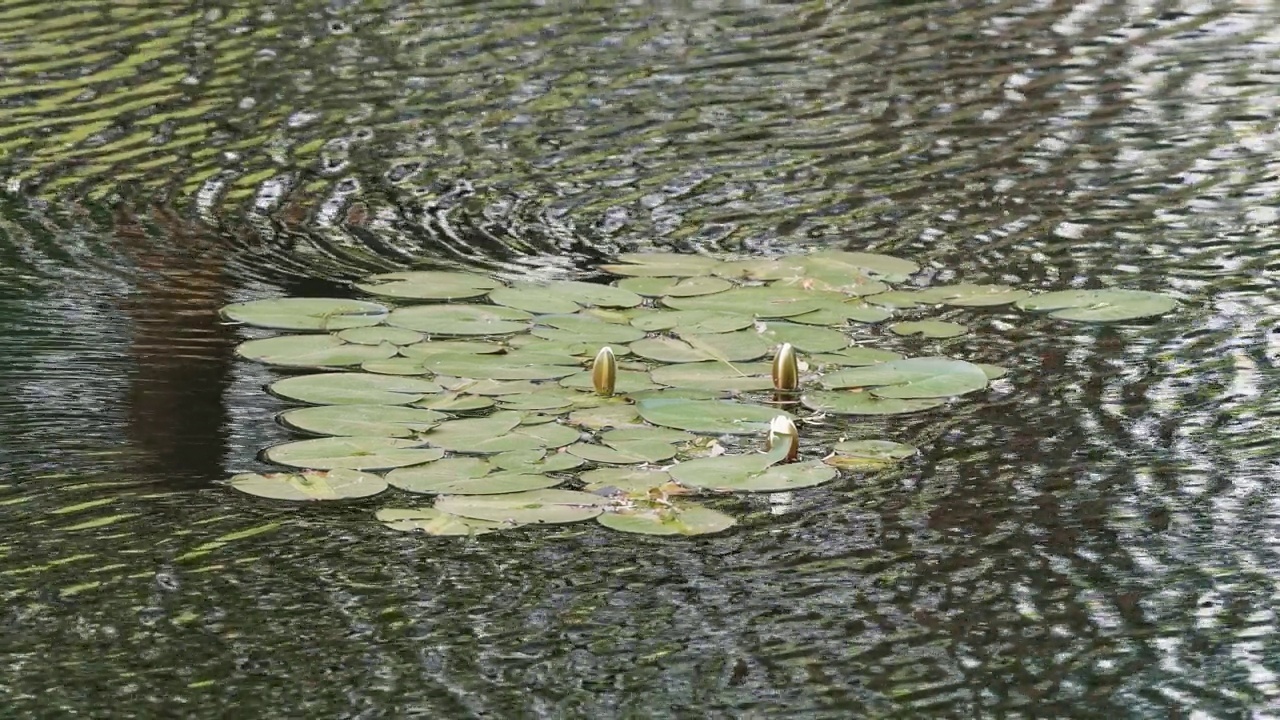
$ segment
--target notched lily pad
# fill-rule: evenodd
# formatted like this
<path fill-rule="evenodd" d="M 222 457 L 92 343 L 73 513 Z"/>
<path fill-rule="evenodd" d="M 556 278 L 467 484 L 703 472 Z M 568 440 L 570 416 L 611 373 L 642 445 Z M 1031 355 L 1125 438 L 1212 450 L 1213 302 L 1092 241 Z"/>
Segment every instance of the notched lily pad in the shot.
<path fill-rule="evenodd" d="M 829 464 L 842 469 L 853 470 L 878 470 L 899 462 L 918 453 L 918 449 L 911 445 L 883 440 L 850 440 L 837 443 L 833 450 L 833 455 L 824 460 Z"/>
<path fill-rule="evenodd" d="M 422 305 L 397 308 L 387 318 L 387 324 L 433 335 L 450 336 L 494 336 L 511 334 L 528 330 L 533 316 L 523 311 L 506 307 L 490 305 L 448 304 L 444 305 Z"/>
<path fill-rule="evenodd" d="M 395 346 L 389 344 L 377 345 L 361 345 L 347 343 L 334 335 L 289 335 L 245 341 L 236 347 L 236 354 L 245 359 L 276 366 L 321 368 L 359 365 L 363 362 L 393 357 L 397 352 Z"/>
<path fill-rule="evenodd" d="M 382 508 L 375 515 L 376 519 L 392 530 L 407 532 L 419 532 L 436 536 L 468 536 L 481 535 L 498 530 L 514 528 L 520 525 L 512 523 L 499 523 L 463 517 L 443 512 L 433 508 Z"/>
<path fill-rule="evenodd" d="M 492 289 L 503 286 L 501 282 L 480 274 L 442 271 L 406 271 L 374 275 L 357 284 L 357 288 L 374 295 L 405 299 L 432 300 L 453 300 L 477 298 L 485 295 Z"/>
<path fill-rule="evenodd" d="M 676 278 L 634 277 L 624 279 L 617 283 L 618 287 L 646 297 L 660 297 L 666 295 L 676 297 L 682 297 L 711 294 L 724 291 L 733 287 L 732 283 L 722 278 L 703 276 L 699 277 Z"/>
<path fill-rule="evenodd" d="M 422 400 L 428 396 L 441 392 L 443 388 L 437 383 L 413 377 L 397 376 L 358 372 L 335 372 L 290 377 L 279 380 L 269 386 L 269 390 L 278 396 L 306 403 L 321 405 L 352 405 L 359 404 L 382 405 L 404 405 Z"/>
<path fill-rule="evenodd" d="M 801 403 L 806 407 L 817 412 L 840 415 L 865 415 L 869 416 L 902 414 L 923 411 L 946 405 L 946 400 L 942 398 L 910 399 L 888 399 L 880 398 L 863 391 L 836 390 L 838 391 L 815 391 L 804 394 L 801 398 Z"/>
<path fill-rule="evenodd" d="M 772 347 L 769 340 L 750 330 L 736 332 L 700 335 L 682 333 L 678 339 L 664 336 L 648 338 L 634 342 L 630 346 L 631 351 L 638 356 L 665 363 L 687 363 L 711 360 L 726 362 L 739 362 L 755 360 L 767 355 Z"/>
<path fill-rule="evenodd" d="M 353 469 L 335 469 L 330 471 L 316 470 L 306 470 L 299 472 L 265 473 L 242 473 L 231 478 L 230 483 L 233 488 L 248 494 L 277 500 L 298 501 L 323 501 L 362 498 L 377 494 L 387 489 L 387 482 L 378 475 Z"/>
<path fill-rule="evenodd" d="M 637 277 L 692 277 L 710 275 L 722 264 L 721 260 L 704 256 L 688 254 L 654 252 L 650 253 L 624 253 L 617 256 L 619 263 L 600 266 L 603 271 L 618 275 Z"/>
<path fill-rule="evenodd" d="M 650 375 L 654 382 L 671 387 L 696 389 L 722 392 L 733 391 L 742 392 L 766 390 L 773 388 L 769 363 L 728 363 L 713 361 L 704 362 L 684 363 L 661 366 L 651 370 Z"/>
<path fill-rule="evenodd" d="M 904 336 L 919 335 L 927 338 L 942 339 L 960 336 L 967 332 L 967 328 L 963 325 L 946 321 L 926 320 L 924 321 L 906 321 L 894 323 L 888 326 L 889 330 L 898 335 Z"/>
<path fill-rule="evenodd" d="M 843 370 L 823 376 L 820 383 L 827 389 L 858 388 L 869 388 L 872 395 L 887 399 L 945 398 L 958 396 L 986 388 L 988 380 L 986 374 L 978 367 L 968 362 L 941 357 L 925 357 L 897 360 L 880 364 Z"/>
<path fill-rule="evenodd" d="M 820 461 L 777 464 L 782 453 L 772 452 L 767 454 L 727 455 L 689 460 L 678 464 L 668 470 L 672 477 L 682 485 L 723 492 L 778 492 L 814 486 L 830 481 L 837 476 L 836 470 Z"/>
<path fill-rule="evenodd" d="M 1047 313 L 1054 319 L 1083 322 L 1116 322 L 1162 315 L 1176 308 L 1178 303 L 1174 298 L 1154 292 L 1117 289 L 1073 290 L 1051 292 L 1032 296 L 1018 301 L 1015 305 L 1022 310 Z"/>
<path fill-rule="evenodd" d="M 265 459 L 276 464 L 313 469 L 348 468 L 362 470 L 388 469 L 434 461 L 443 457 L 444 452 L 436 448 L 424 447 L 420 441 L 396 438 L 370 437 L 324 437 L 285 443 L 268 448 L 264 452 Z"/>
<path fill-rule="evenodd" d="M 784 415 L 794 420 L 794 416 L 778 409 L 723 400 L 693 400 L 674 398 L 651 397 L 637 402 L 637 410 L 642 418 L 656 425 L 698 433 L 723 434 L 767 434 L 770 421 L 778 415 Z"/>
<path fill-rule="evenodd" d="M 423 341 L 424 337 L 421 333 L 406 329 L 387 326 L 370 326 L 343 330 L 336 335 L 345 342 L 360 345 L 381 345 L 386 343 L 396 346 L 406 346 Z"/>
<path fill-rule="evenodd" d="M 567 447 L 567 452 L 588 461 L 607 464 L 628 465 L 660 462 L 674 457 L 677 449 L 668 443 L 652 440 L 633 440 L 631 441 L 616 441 L 607 446 L 585 443 L 578 443 Z"/>
<path fill-rule="evenodd" d="M 384 320 L 388 312 L 386 307 L 377 303 L 337 298 L 272 298 L 228 304 L 220 312 L 225 319 L 269 329 L 304 331 L 333 331 L 357 327 L 376 325 Z"/>
<path fill-rule="evenodd" d="M 921 302 L 966 307 L 982 307 L 1009 304 L 1029 296 L 1030 292 L 1002 285 L 984 285 L 964 283 L 955 285 L 931 287 L 918 291 L 916 295 Z"/>
<path fill-rule="evenodd" d="M 435 505 L 436 509 L 465 517 L 498 522 L 508 522 L 532 524 L 577 522 L 594 518 L 616 502 L 611 499 L 584 492 L 556 489 L 545 489 L 510 494 L 481 496 L 443 496 L 437 499 Z"/>
<path fill-rule="evenodd" d="M 283 424 L 296 429 L 321 435 L 338 436 L 390 437 L 408 438 L 432 428 L 448 417 L 442 413 L 430 410 L 394 405 L 325 405 L 299 408 L 282 413 L 277 417 Z"/>
<path fill-rule="evenodd" d="M 592 306 L 614 308 L 627 308 L 639 305 L 643 302 L 642 296 L 621 288 L 601 284 L 575 281 L 560 281 L 547 284 L 522 283 L 494 290 L 489 295 L 489 299 L 497 304 L 538 314 L 573 313 L 582 307 Z"/>
<path fill-rule="evenodd" d="M 605 513 L 597 517 L 597 522 L 605 527 L 618 531 L 640 534 L 657 535 L 683 535 L 688 536 L 718 533 L 733 527 L 737 522 L 735 518 L 719 511 L 691 503 L 682 502 L 665 506 L 637 507 Z"/>

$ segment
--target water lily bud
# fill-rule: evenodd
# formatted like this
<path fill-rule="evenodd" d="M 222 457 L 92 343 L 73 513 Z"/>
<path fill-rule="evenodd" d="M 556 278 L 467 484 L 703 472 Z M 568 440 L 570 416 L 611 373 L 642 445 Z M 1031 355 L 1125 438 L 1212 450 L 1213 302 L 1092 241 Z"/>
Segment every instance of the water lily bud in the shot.
<path fill-rule="evenodd" d="M 790 343 L 784 343 L 778 348 L 772 363 L 772 377 L 775 389 L 779 391 L 793 391 L 798 389 L 799 377 L 798 360 L 794 349 Z"/>
<path fill-rule="evenodd" d="M 777 442 L 788 442 L 789 450 L 783 462 L 790 462 L 798 459 L 799 447 L 798 431 L 792 420 L 784 415 L 778 415 L 771 421 L 767 441 L 768 448 L 772 450 Z"/>
<path fill-rule="evenodd" d="M 615 389 L 617 370 L 617 363 L 611 347 L 606 346 L 601 349 L 596 356 L 592 366 L 592 381 L 596 393 L 602 396 L 613 396 Z"/>

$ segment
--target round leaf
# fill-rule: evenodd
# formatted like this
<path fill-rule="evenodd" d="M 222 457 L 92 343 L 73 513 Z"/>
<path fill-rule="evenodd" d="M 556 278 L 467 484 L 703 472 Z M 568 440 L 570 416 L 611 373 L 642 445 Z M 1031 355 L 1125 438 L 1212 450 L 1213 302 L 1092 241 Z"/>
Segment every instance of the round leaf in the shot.
<path fill-rule="evenodd" d="M 484 396 L 466 395 L 455 393 L 447 393 L 428 397 L 413 404 L 412 406 L 444 412 L 467 412 L 483 410 L 493 406 L 495 402 L 492 398 Z"/>
<path fill-rule="evenodd" d="M 597 516 L 614 502 L 610 499 L 588 493 L 557 489 L 544 489 L 510 494 L 483 496 L 443 496 L 437 499 L 435 505 L 436 509 L 465 517 L 497 522 L 536 523 L 567 523 L 591 519 Z"/>
<path fill-rule="evenodd" d="M 964 334 L 968 329 L 963 325 L 950 322 L 928 320 L 930 321 L 907 321 L 895 323 L 888 326 L 889 331 L 901 336 L 920 335 L 927 338 L 934 338 L 938 339 L 956 337 Z"/>
<path fill-rule="evenodd" d="M 490 462 L 495 466 L 501 469 L 524 473 L 542 473 L 565 472 L 579 467 L 584 463 L 583 459 L 565 452 L 548 453 L 543 449 L 519 451 L 501 453 L 491 457 Z"/>
<path fill-rule="evenodd" d="M 398 308 L 387 317 L 387 324 L 433 335 L 452 336 L 482 336 L 510 334 L 527 330 L 532 316 L 522 311 L 506 307 L 483 305 L 452 304 L 448 305 L 423 305 Z"/>
<path fill-rule="evenodd" d="M 585 485 L 585 489 L 593 492 L 605 489 L 615 489 L 633 497 L 646 497 L 650 491 L 672 484 L 673 480 L 666 470 L 650 467 L 627 467 L 603 467 L 584 472 L 578 477 Z"/>
<path fill-rule="evenodd" d="M 584 306 L 594 306 L 620 308 L 633 307 L 642 304 L 643 298 L 635 293 L 620 288 L 600 284 L 575 281 L 559 281 L 546 284 L 523 283 L 492 291 L 488 297 L 494 303 L 538 314 L 572 313 Z"/>
<path fill-rule="evenodd" d="M 724 531 L 736 524 L 736 519 L 719 511 L 690 503 L 683 503 L 669 507 L 637 508 L 605 513 L 597 517 L 597 522 L 610 529 L 631 533 L 655 535 L 683 535 L 688 536 L 710 534 Z"/>
<path fill-rule="evenodd" d="M 221 314 L 227 319 L 262 328 L 305 331 L 323 331 L 377 325 L 386 317 L 388 309 L 380 304 L 340 298 L 273 298 L 230 304 L 221 309 Z"/>
<path fill-rule="evenodd" d="M 343 405 L 365 404 L 384 405 L 401 405 L 415 402 L 442 391 L 441 385 L 417 378 L 354 372 L 334 372 L 290 377 L 277 381 L 269 386 L 270 391 L 282 397 L 312 404 Z"/>
<path fill-rule="evenodd" d="M 856 388 L 871 388 L 870 393 L 880 398 L 895 399 L 944 398 L 957 396 L 983 389 L 987 386 L 987 376 L 980 368 L 968 362 L 940 357 L 923 357 L 902 359 L 870 366 L 847 369 L 823 376 L 821 382 L 824 387 L 831 389 Z"/>
<path fill-rule="evenodd" d="M 703 277 L 672 278 L 638 277 L 627 278 L 617 283 L 618 287 L 646 297 L 660 297 L 666 295 L 676 297 L 682 297 L 711 294 L 724 291 L 733 287 L 732 283 L 722 278 L 701 276 Z"/>
<path fill-rule="evenodd" d="M 295 467 L 318 469 L 349 468 L 361 470 L 393 468 L 429 462 L 440 459 L 445 453 L 437 448 L 423 447 L 420 441 L 395 438 L 371 437 L 325 437 L 285 443 L 268 448 L 263 455 L 270 462 Z"/>
<path fill-rule="evenodd" d="M 339 436 L 392 437 L 407 438 L 434 427 L 448 416 L 432 410 L 390 405 L 327 405 L 299 408 L 282 413 L 278 419 L 289 427 L 322 435 Z"/>
<path fill-rule="evenodd" d="M 791 490 L 818 485 L 834 479 L 837 475 L 836 470 L 820 461 L 814 461 L 785 464 L 774 464 L 776 455 L 757 454 L 753 455 L 727 455 L 689 460 L 676 465 L 668 471 L 676 481 L 686 486 L 718 491 L 737 492 L 775 492 Z"/>
<path fill-rule="evenodd" d="M 707 362 L 684 363 L 662 366 L 651 371 L 650 376 L 654 382 L 671 387 L 688 388 L 716 391 L 738 391 L 742 392 L 772 389 L 771 369 L 769 363 L 745 363 L 733 364 L 711 361 Z"/>
<path fill-rule="evenodd" d="M 397 346 L 406 346 L 423 341 L 424 337 L 421 333 L 406 329 L 387 326 L 369 326 L 371 327 L 352 328 L 336 333 L 343 341 L 361 345 L 379 345 L 386 343 Z"/>
<path fill-rule="evenodd" d="M 236 353 L 246 359 L 276 366 L 321 368 L 359 365 L 366 361 L 390 358 L 396 354 L 396 348 L 389 344 L 377 346 L 350 344 L 333 335 L 290 335 L 247 341 L 236 347 Z"/>
<path fill-rule="evenodd" d="M 388 474 L 387 481 L 394 486 L 411 492 L 429 494 L 472 495 L 491 495 L 520 492 L 548 488 L 560 484 L 561 480 L 543 475 L 514 472 L 497 472 L 474 477 L 462 477 L 435 472 L 431 464 L 417 468 L 404 468 Z"/>
<path fill-rule="evenodd" d="M 695 400 L 654 397 L 640 401 L 636 407 L 641 417 L 652 424 L 699 433 L 722 434 L 766 434 L 771 420 L 778 415 L 784 415 L 794 420 L 794 416 L 774 408 L 717 400 Z"/>
<path fill-rule="evenodd" d="M 849 337 L 838 331 L 826 328 L 788 322 L 771 321 L 764 324 L 758 335 L 774 346 L 788 343 L 798 350 L 807 353 L 819 353 L 839 351 L 851 345 Z"/>
<path fill-rule="evenodd" d="M 733 314 L 749 313 L 759 318 L 783 318 L 818 310 L 833 299 L 833 294 L 787 287 L 742 287 L 711 295 L 690 297 L 663 297 L 663 305 L 679 310 L 697 310 Z"/>
<path fill-rule="evenodd" d="M 378 475 L 351 469 L 335 469 L 331 471 L 307 470 L 297 473 L 240 474 L 231 478 L 230 483 L 234 489 L 256 496 L 289 501 L 316 501 L 361 498 L 377 494 L 387 489 L 387 483 Z"/>
<path fill-rule="evenodd" d="M 585 443 L 579 443 L 568 446 L 567 451 L 576 456 L 592 462 L 623 465 L 651 463 L 663 461 L 675 456 L 676 450 L 672 445 L 660 441 L 646 440 L 614 442 L 611 447 Z"/>
<path fill-rule="evenodd" d="M 833 455 L 824 460 L 829 464 L 839 468 L 851 470 L 879 470 L 918 453 L 918 449 L 911 445 L 883 440 L 852 440 L 839 442 L 833 449 Z"/>
<path fill-rule="evenodd" d="M 1082 322 L 1116 322 L 1162 315 L 1176 308 L 1178 302 L 1169 296 L 1145 291 L 1114 289 L 1098 290 L 1071 290 L 1046 293 L 1019 300 L 1015 305 L 1020 309 L 1037 312 L 1047 312 L 1052 318 Z"/>
<path fill-rule="evenodd" d="M 601 270 L 618 275 L 642 277 L 690 277 L 710 275 L 723 263 L 719 260 L 699 255 L 653 252 L 655 253 L 625 253 L 618 255 L 618 264 L 602 265 Z"/>
<path fill-rule="evenodd" d="M 710 360 L 725 362 L 738 362 L 756 360 L 768 354 L 772 347 L 770 342 L 753 331 L 745 330 L 737 332 L 701 335 L 693 334 L 681 334 L 680 339 L 665 337 L 654 337 L 636 341 L 630 345 L 631 351 L 638 356 L 666 363 L 683 363 Z"/>
<path fill-rule="evenodd" d="M 512 528 L 519 526 L 511 523 L 498 523 L 462 517 L 442 512 L 433 508 L 382 508 L 375 514 L 376 518 L 390 529 L 406 532 L 421 532 L 436 536 L 470 536 L 484 534 L 495 530 Z"/>
<path fill-rule="evenodd" d="M 815 364 L 828 364 L 853 367 L 872 365 L 902 359 L 902 355 L 894 352 L 872 348 L 850 347 L 835 353 L 826 353 L 812 356 L 808 358 Z"/>
<path fill-rule="evenodd" d="M 491 289 L 501 287 L 501 282 L 482 275 L 467 273 L 439 271 L 406 271 L 375 275 L 355 285 L 358 289 L 376 295 L 406 299 L 435 300 L 452 300 L 478 298 L 488 293 Z"/>
<path fill-rule="evenodd" d="M 1030 292 L 1001 285 L 966 284 L 932 287 L 918 291 L 917 295 L 921 302 L 942 304 L 954 306 L 976 307 L 995 306 L 1011 303 L 1030 296 Z"/>
<path fill-rule="evenodd" d="M 842 415 L 884 415 L 901 414 L 928 410 L 944 405 L 947 400 L 938 398 L 918 399 L 886 399 L 878 398 L 865 391 L 819 391 L 805 394 L 801 398 L 801 403 L 806 407 L 817 412 Z"/>
<path fill-rule="evenodd" d="M 663 311 L 657 309 L 638 315 L 631 320 L 631 324 L 640 330 L 651 331 L 673 330 L 686 333 L 709 334 L 731 332 L 752 327 L 756 321 L 750 314 L 697 310 Z"/>

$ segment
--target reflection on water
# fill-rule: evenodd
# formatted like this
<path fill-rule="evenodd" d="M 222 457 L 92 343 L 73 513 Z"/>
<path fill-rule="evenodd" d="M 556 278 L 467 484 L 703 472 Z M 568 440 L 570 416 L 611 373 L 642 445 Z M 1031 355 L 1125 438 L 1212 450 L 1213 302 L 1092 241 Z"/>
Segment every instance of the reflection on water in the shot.
<path fill-rule="evenodd" d="M 170 3 L 2 2 L 0 13 L 0 387 L 0 612 L 5 628 L 1 695 L 17 715 L 120 712 L 218 717 L 229 704 L 250 715 L 560 717 L 948 715 L 1235 717 L 1280 701 L 1277 552 L 1274 255 L 1280 139 L 1275 128 L 1280 13 L 1263 3 L 904 3 L 530 7 L 483 3 L 230 3 L 181 9 Z M 588 526 L 451 544 L 389 534 L 362 521 L 366 507 L 287 510 L 233 494 L 215 484 L 285 432 L 270 421 L 279 404 L 261 391 L 273 372 L 230 360 L 239 335 L 212 314 L 224 302 L 278 294 L 334 294 L 353 276 L 420 263 L 528 274 L 571 273 L 618 249 L 659 246 L 776 253 L 799 244 L 875 249 L 932 264 L 937 280 L 1006 281 L 1021 287 L 1121 286 L 1178 293 L 1188 309 L 1174 321 L 1143 327 L 1088 329 L 992 310 L 969 336 L 945 343 L 892 339 L 906 353 L 941 351 L 1021 369 L 1004 391 L 940 417 L 881 419 L 850 430 L 921 445 L 923 460 L 883 476 L 800 495 L 786 513 L 760 503 L 729 536 L 683 542 L 614 536 Z"/>

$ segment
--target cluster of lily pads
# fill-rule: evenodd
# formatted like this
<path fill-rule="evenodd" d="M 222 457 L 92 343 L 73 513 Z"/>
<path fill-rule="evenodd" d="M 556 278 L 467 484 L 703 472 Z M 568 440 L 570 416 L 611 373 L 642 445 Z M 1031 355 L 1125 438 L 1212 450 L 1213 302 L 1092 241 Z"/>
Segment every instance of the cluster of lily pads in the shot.
<path fill-rule="evenodd" d="M 1162 294 L 1123 290 L 1078 290 L 1035 294 L 1001 285 L 962 284 L 914 289 L 894 288 L 920 269 L 911 261 L 870 253 L 824 251 L 780 258 L 739 260 L 661 253 L 625 255 L 602 269 L 620 278 L 609 284 L 573 281 L 507 284 L 477 273 L 411 271 L 374 275 L 355 286 L 371 298 L 273 298 L 228 305 L 222 315 L 237 323 L 295 333 L 245 341 L 236 350 L 247 359 L 285 368 L 326 371 L 285 376 L 268 387 L 276 395 L 304 405 L 279 414 L 279 422 L 311 437 L 267 448 L 262 457 L 291 471 L 237 474 L 230 486 L 249 494 L 284 500 L 338 500 L 402 491 L 402 498 L 432 496 L 432 505 L 403 504 L 381 508 L 375 518 L 394 529 L 442 535 L 473 535 L 529 524 L 595 520 L 611 529 L 656 534 L 704 534 L 731 528 L 734 517 L 692 501 L 732 493 L 773 493 L 820 485 L 846 471 L 883 469 L 916 453 L 911 446 L 883 440 L 844 440 L 800 454 L 798 423 L 833 416 L 883 415 L 926 411 L 986 388 L 1005 369 L 948 357 L 907 357 L 882 349 L 853 346 L 853 324 L 882 324 L 890 333 L 945 338 L 966 332 L 960 324 L 910 318 L 888 323 L 895 315 L 938 306 L 987 307 L 1008 304 L 1068 321 L 1111 322 L 1163 314 L 1177 303 Z"/>

